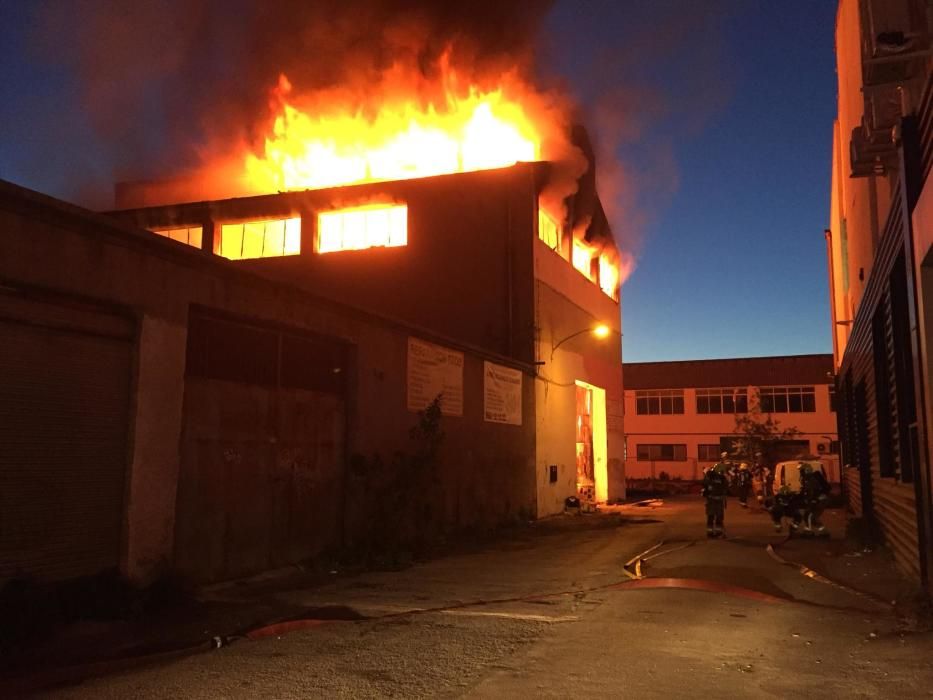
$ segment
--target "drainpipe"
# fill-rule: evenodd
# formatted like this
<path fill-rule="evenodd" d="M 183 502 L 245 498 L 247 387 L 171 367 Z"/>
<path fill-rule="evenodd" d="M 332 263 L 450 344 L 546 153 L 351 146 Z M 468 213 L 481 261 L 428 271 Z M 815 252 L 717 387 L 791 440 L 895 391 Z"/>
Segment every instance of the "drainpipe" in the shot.
<path fill-rule="evenodd" d="M 828 228 L 824 230 L 824 235 L 826 243 L 827 253 L 828 272 L 830 292 L 831 312 L 831 330 L 833 349 L 834 363 L 839 361 L 838 353 L 837 330 L 837 317 L 835 299 L 835 291 L 832 242 L 832 230 Z"/>

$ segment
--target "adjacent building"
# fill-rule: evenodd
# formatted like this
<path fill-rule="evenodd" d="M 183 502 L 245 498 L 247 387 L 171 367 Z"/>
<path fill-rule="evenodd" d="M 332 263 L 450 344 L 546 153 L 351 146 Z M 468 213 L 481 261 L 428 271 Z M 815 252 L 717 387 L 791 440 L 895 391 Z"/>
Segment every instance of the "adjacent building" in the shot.
<path fill-rule="evenodd" d="M 813 454 L 823 458 L 831 481 L 839 482 L 838 446 L 832 375 L 832 356 L 828 354 L 772 357 L 636 363 L 624 363 L 626 448 L 625 473 L 628 479 L 668 479 L 699 480 L 707 467 L 719 460 L 721 451 L 729 448 L 736 436 L 736 419 L 758 410 L 777 421 L 779 430 L 794 428 L 796 432 L 772 443 L 772 460 Z"/>
<path fill-rule="evenodd" d="M 931 67 L 931 5 L 923 0 L 840 0 L 836 20 L 838 110 L 834 128 L 829 228 L 825 231 L 829 267 L 834 359 L 839 405 L 839 430 L 851 509 L 876 525 L 893 550 L 899 567 L 917 580 L 930 584 L 931 550 L 931 397 L 933 366 L 930 343 L 933 332 L 933 189 L 928 179 L 933 159 L 933 81 Z"/>
<path fill-rule="evenodd" d="M 25 575 L 51 581 L 115 568 L 140 581 L 171 568 L 198 582 L 231 579 L 346 548 L 378 547 L 397 528 L 451 532 L 559 512 L 568 496 L 583 493 L 601 501 L 624 498 L 619 280 L 615 245 L 594 190 L 583 185 L 566 221 L 557 223 L 539 209 L 539 194 L 549 179 L 548 163 L 525 163 L 502 169 L 216 201 L 149 206 L 98 215 L 4 182 L 0 189 L 0 366 L 16 368 L 0 384 L 0 513 L 0 580 Z M 436 403 L 442 415 L 433 428 L 424 411 Z M 123 188 L 123 201 L 150 191 Z"/>

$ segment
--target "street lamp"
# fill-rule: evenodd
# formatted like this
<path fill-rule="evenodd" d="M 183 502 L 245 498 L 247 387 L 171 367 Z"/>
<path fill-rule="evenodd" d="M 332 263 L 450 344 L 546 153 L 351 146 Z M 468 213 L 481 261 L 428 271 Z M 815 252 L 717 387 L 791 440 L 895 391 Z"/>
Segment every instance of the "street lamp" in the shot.
<path fill-rule="evenodd" d="M 551 356 L 552 361 L 557 349 L 566 342 L 578 336 L 587 333 L 591 333 L 595 338 L 604 339 L 610 335 L 611 329 L 605 324 L 598 324 L 598 325 L 580 330 L 565 337 L 552 347 Z"/>

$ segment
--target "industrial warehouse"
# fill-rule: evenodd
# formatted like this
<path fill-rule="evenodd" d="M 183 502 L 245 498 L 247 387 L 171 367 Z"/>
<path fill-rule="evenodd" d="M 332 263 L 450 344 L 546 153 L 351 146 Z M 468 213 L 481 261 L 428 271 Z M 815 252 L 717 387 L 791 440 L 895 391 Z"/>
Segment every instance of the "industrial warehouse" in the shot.
<path fill-rule="evenodd" d="M 2 190 L 2 362 L 18 371 L 0 390 L 4 471 L 5 527 L 0 535 L 0 578 L 29 575 L 51 580 L 86 575 L 114 567 L 139 582 L 170 568 L 198 582 L 230 579 L 340 551 L 387 547 L 390 530 L 411 547 L 437 533 L 480 528 L 561 512 L 568 496 L 603 502 L 624 498 L 618 255 L 592 183 L 583 182 L 570 211 L 588 226 L 558 225 L 538 208 L 538 197 L 548 180 L 548 163 L 521 163 L 503 169 L 226 200 L 129 209 L 105 217 L 5 183 Z"/>

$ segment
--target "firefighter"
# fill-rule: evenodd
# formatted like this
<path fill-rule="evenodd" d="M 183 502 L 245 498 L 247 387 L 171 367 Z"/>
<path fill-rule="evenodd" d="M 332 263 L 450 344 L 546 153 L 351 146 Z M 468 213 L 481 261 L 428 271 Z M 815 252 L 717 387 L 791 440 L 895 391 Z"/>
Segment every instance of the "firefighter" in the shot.
<path fill-rule="evenodd" d="M 758 495 L 758 500 L 759 504 L 769 507 L 774 497 L 773 488 L 773 471 L 764 460 L 761 451 L 755 453 L 755 459 L 754 470 L 758 479 L 761 484 L 761 489 Z"/>
<path fill-rule="evenodd" d="M 752 476 L 746 463 L 741 463 L 736 474 L 736 483 L 738 491 L 740 506 L 744 508 L 748 507 L 747 501 L 751 486 Z"/>
<path fill-rule="evenodd" d="M 781 486 L 774 496 L 771 508 L 771 514 L 775 531 L 780 532 L 783 528 L 782 521 L 783 517 L 787 517 L 792 518 L 790 529 L 791 534 L 795 533 L 799 527 L 800 520 L 797 495 L 787 486 Z"/>
<path fill-rule="evenodd" d="M 801 502 L 803 514 L 803 533 L 823 536 L 827 534 L 825 526 L 820 522 L 820 516 L 824 510 L 830 488 L 828 483 L 821 469 L 814 469 L 811 464 L 804 462 L 800 464 Z"/>
<path fill-rule="evenodd" d="M 707 531 L 707 537 L 713 538 L 723 536 L 724 513 L 728 488 L 728 482 L 725 470 L 717 469 L 718 464 L 709 468 L 705 471 L 701 493 L 706 501 Z"/>
<path fill-rule="evenodd" d="M 710 469 L 715 470 L 725 478 L 728 483 L 732 476 L 732 464 L 727 457 L 729 457 L 728 452 L 723 452 L 721 453 L 719 461 L 710 467 Z"/>

